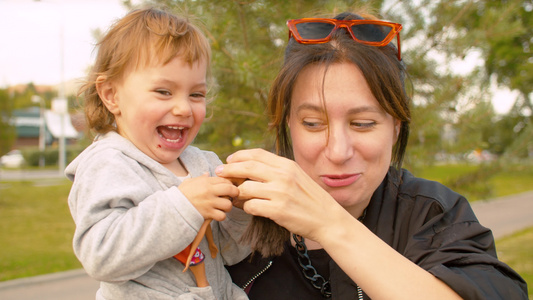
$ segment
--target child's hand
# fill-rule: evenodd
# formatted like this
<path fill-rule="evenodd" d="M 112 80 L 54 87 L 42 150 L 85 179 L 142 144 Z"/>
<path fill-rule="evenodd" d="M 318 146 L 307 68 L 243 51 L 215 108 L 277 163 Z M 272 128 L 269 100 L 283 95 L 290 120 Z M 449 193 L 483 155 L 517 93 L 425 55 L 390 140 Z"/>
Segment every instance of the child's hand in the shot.
<path fill-rule="evenodd" d="M 206 174 L 199 177 L 186 179 L 177 187 L 187 198 L 205 219 L 213 219 L 217 221 L 221 221 L 225 219 L 226 213 L 230 211 L 232 207 L 232 203 L 230 199 L 239 196 L 239 190 L 230 180 L 218 177 L 210 177 Z"/>
<path fill-rule="evenodd" d="M 241 198 L 239 193 L 239 196 L 235 197 L 233 197 L 232 204 L 233 206 L 238 208 L 243 209 L 244 203 L 248 200 L 250 199 L 246 198 Z M 226 178 L 229 180 L 236 186 L 238 187 L 246 181 L 247 181 L 247 179 L 237 178 Z"/>

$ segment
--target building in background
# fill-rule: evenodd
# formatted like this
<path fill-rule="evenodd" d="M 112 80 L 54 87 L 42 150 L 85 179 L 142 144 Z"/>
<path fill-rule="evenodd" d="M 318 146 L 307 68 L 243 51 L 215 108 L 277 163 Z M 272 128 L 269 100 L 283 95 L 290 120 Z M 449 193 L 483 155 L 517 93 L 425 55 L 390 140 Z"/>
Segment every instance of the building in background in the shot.
<path fill-rule="evenodd" d="M 12 118 L 10 122 L 16 128 L 16 139 L 12 149 L 18 149 L 30 146 L 39 146 L 40 118 L 40 112 L 38 107 L 31 107 L 25 109 L 15 110 L 13 111 Z M 49 146 L 57 142 L 61 135 L 62 126 L 63 125 L 64 135 L 67 141 L 71 142 L 76 139 L 80 138 L 80 133 L 76 130 L 72 124 L 70 115 L 68 113 L 63 119 L 63 124 L 62 124 L 60 115 L 49 110 L 45 110 L 44 115 L 45 123 L 44 135 L 45 145 Z"/>

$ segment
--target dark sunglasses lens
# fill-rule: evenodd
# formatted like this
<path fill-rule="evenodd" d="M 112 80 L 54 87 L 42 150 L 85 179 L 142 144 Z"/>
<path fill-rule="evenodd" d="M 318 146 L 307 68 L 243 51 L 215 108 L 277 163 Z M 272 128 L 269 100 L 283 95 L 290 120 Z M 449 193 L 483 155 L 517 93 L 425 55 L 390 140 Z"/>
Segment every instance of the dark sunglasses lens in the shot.
<path fill-rule="evenodd" d="M 367 24 L 358 24 L 350 26 L 356 38 L 363 41 L 374 42 L 380 42 L 384 40 L 389 34 L 393 27 L 383 25 Z"/>
<path fill-rule="evenodd" d="M 322 39 L 327 37 L 331 32 L 334 29 L 335 25 L 327 23 L 317 22 L 308 22 L 306 23 L 302 23 L 296 24 L 296 28 L 300 36 L 304 39 Z"/>

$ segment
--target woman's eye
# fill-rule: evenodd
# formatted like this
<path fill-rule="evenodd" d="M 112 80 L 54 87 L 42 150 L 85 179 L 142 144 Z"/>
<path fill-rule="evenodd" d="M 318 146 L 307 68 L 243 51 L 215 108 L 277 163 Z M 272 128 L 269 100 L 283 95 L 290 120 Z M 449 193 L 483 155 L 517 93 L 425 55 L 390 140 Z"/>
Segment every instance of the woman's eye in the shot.
<path fill-rule="evenodd" d="M 376 124 L 376 122 L 351 122 L 351 126 L 353 126 L 357 128 L 365 129 L 369 129 L 375 126 Z"/>
<path fill-rule="evenodd" d="M 303 120 L 302 123 L 304 127 L 311 129 L 319 129 L 322 123 L 318 121 L 309 121 Z"/>

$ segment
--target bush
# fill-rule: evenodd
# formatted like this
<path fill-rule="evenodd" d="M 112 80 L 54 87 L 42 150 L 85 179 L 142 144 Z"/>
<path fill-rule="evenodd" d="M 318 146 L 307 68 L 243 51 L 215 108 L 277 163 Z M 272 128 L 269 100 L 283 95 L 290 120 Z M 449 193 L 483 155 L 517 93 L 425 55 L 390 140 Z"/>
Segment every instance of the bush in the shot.
<path fill-rule="evenodd" d="M 458 176 L 443 183 L 444 184 L 462 195 L 468 195 L 474 199 L 488 199 L 492 197 L 494 193 L 490 179 L 503 170 L 498 162 L 492 162 L 494 163 L 480 165 L 476 170 Z"/>
<path fill-rule="evenodd" d="M 59 155 L 59 149 L 56 147 L 52 148 L 48 148 L 43 151 L 33 148 L 29 148 L 22 151 L 25 159 L 28 166 L 32 166 L 35 167 L 39 166 L 39 161 L 42 154 L 44 156 L 45 166 L 51 166 L 58 165 Z M 82 152 L 85 148 L 85 146 L 78 145 L 66 146 L 66 158 L 67 164 L 69 163 Z"/>

